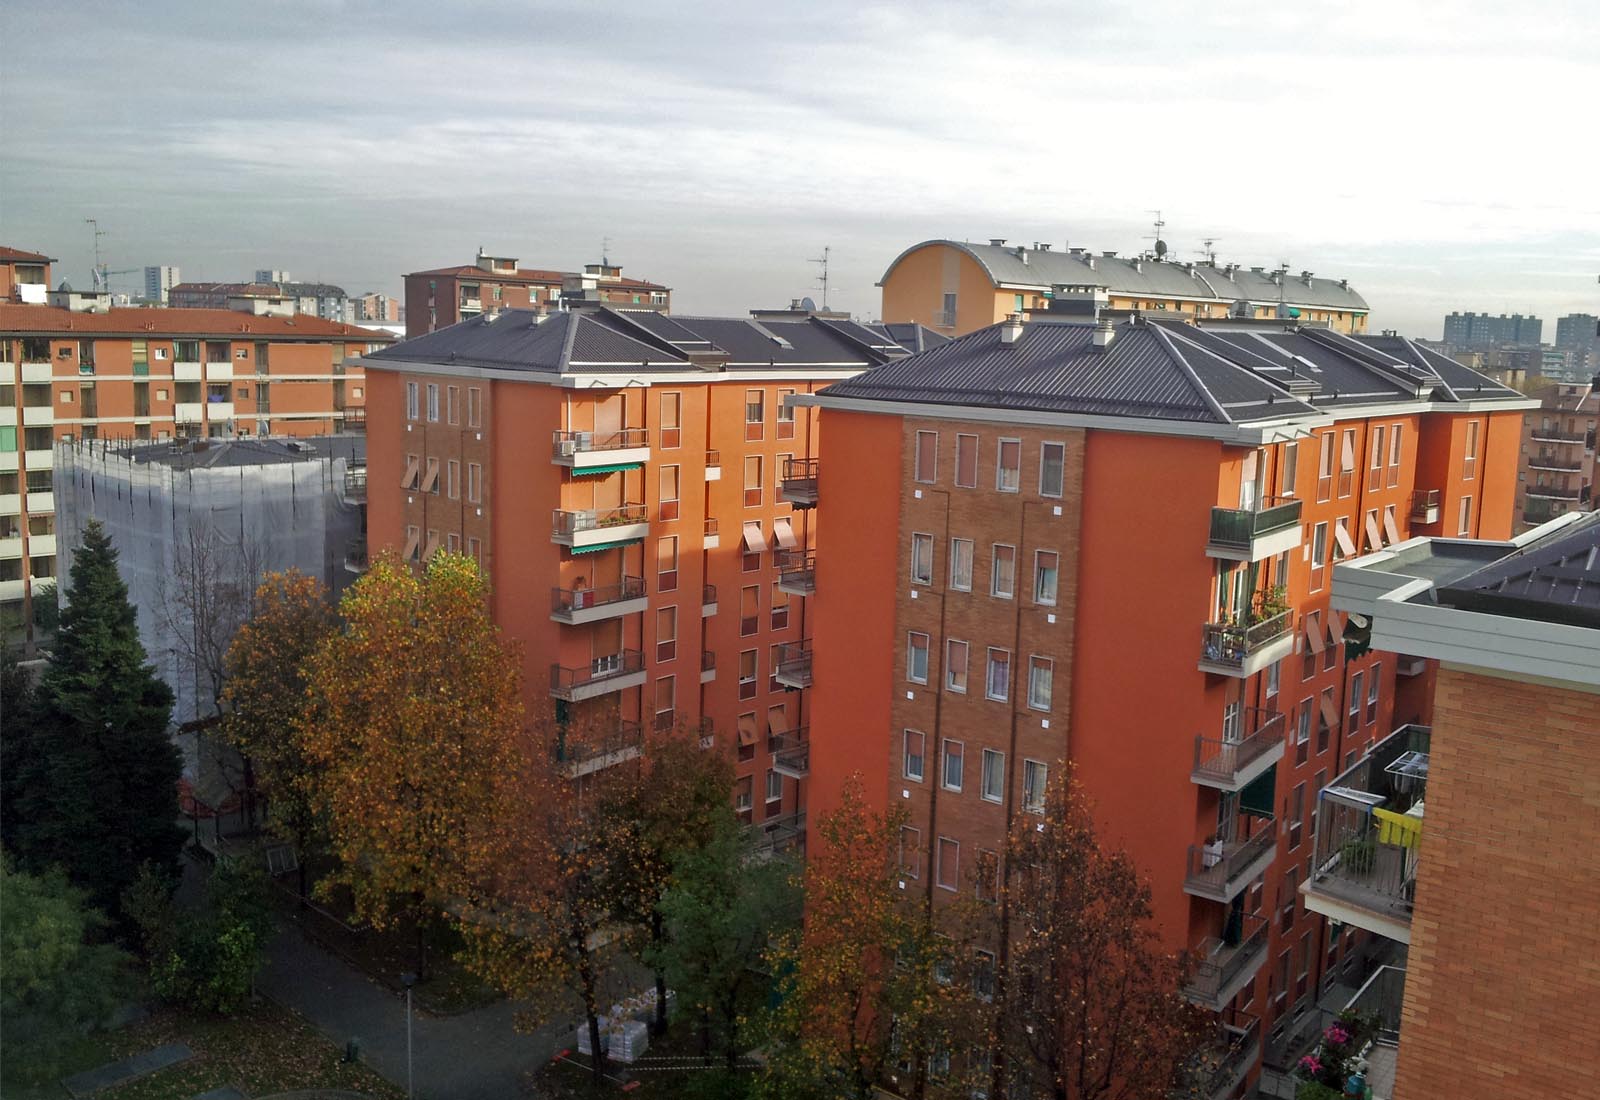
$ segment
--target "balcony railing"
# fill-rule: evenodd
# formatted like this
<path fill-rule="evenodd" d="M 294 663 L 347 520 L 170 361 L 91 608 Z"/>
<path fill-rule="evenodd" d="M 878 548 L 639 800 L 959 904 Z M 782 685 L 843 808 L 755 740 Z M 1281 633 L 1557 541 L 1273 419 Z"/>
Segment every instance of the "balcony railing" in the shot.
<path fill-rule="evenodd" d="M 1528 457 L 1529 468 L 1566 472 L 1577 472 L 1583 470 L 1583 462 L 1577 458 L 1566 458 L 1547 453 Z"/>
<path fill-rule="evenodd" d="M 644 505 L 624 505 L 607 509 L 573 510 L 554 510 L 553 515 L 552 540 L 565 545 L 589 545 L 605 541 L 606 532 L 614 532 L 620 540 L 634 534 L 626 529 L 647 523 L 647 513 Z"/>
<path fill-rule="evenodd" d="M 1269 497 L 1264 500 L 1261 508 L 1255 510 L 1214 507 L 1212 511 L 1208 545 L 1219 550 L 1230 550 L 1248 554 L 1263 537 L 1274 533 L 1292 530 L 1298 534 L 1302 503 L 1299 499 Z M 1268 553 L 1284 552 L 1274 549 Z"/>
<path fill-rule="evenodd" d="M 640 757 L 642 750 L 642 731 L 639 723 L 623 721 L 616 728 L 600 734 L 575 737 L 563 732 L 556 748 L 556 760 L 562 764 L 569 777 L 575 778 Z"/>
<path fill-rule="evenodd" d="M 1186 878 L 1183 886 L 1186 893 L 1222 902 L 1232 901 L 1270 863 L 1275 854 L 1278 828 L 1276 819 L 1240 814 L 1238 829 L 1250 835 L 1240 837 L 1218 838 L 1205 845 L 1191 845 L 1188 850 Z"/>
<path fill-rule="evenodd" d="M 1577 488 L 1567 488 L 1552 486 L 1530 485 L 1526 486 L 1525 492 L 1528 497 L 1558 500 L 1578 500 L 1581 496 L 1581 490 Z"/>
<path fill-rule="evenodd" d="M 812 685 L 812 653 L 811 644 L 807 643 L 786 643 L 777 647 L 776 666 L 774 672 L 775 677 L 780 683 L 793 688 L 805 688 Z"/>
<path fill-rule="evenodd" d="M 794 506 L 803 508 L 815 506 L 818 500 L 818 484 L 819 460 L 815 458 L 789 458 L 784 460 L 781 474 L 780 495 L 783 500 Z"/>
<path fill-rule="evenodd" d="M 712 584 L 704 584 L 702 592 L 702 616 L 707 617 L 716 614 L 718 606 L 718 594 L 716 586 Z"/>
<path fill-rule="evenodd" d="M 567 667 L 556 664 L 551 665 L 551 695 L 569 702 L 591 697 L 627 686 L 621 682 L 632 677 L 643 678 L 643 653 L 638 650 L 625 650 L 595 658 L 585 667 Z"/>
<path fill-rule="evenodd" d="M 1536 426 L 1531 429 L 1531 439 L 1540 442 L 1563 443 L 1585 443 L 1587 436 L 1585 432 L 1577 431 L 1563 431 L 1553 428 L 1544 428 Z"/>
<path fill-rule="evenodd" d="M 359 573 L 367 571 L 369 561 L 369 553 L 365 538 L 357 538 L 349 541 L 346 545 L 344 556 L 344 567 L 349 571 Z"/>
<path fill-rule="evenodd" d="M 346 430 L 364 430 L 367 422 L 365 406 L 347 406 L 344 411 L 343 423 Z"/>
<path fill-rule="evenodd" d="M 1420 523 L 1433 523 L 1439 521 L 1440 491 L 1436 489 L 1429 490 L 1416 490 L 1411 494 L 1410 519 Z"/>
<path fill-rule="evenodd" d="M 367 468 L 363 466 L 348 466 L 345 472 L 344 481 L 346 497 L 355 500 L 365 500 L 367 493 Z"/>
<path fill-rule="evenodd" d="M 806 813 L 803 810 L 769 819 L 749 826 L 757 839 L 757 851 L 764 854 L 781 852 L 794 847 L 804 848 L 806 821 Z"/>
<path fill-rule="evenodd" d="M 1240 719 L 1240 736 L 1235 740 L 1196 737 L 1192 780 L 1199 784 L 1231 791 L 1240 789 L 1282 757 L 1285 746 L 1286 720 L 1280 711 L 1260 708 L 1245 708 Z"/>
<path fill-rule="evenodd" d="M 1198 958 L 1184 992 L 1192 1001 L 1220 1010 L 1260 967 L 1266 957 L 1268 941 L 1268 925 L 1262 917 L 1243 914 L 1237 934 L 1206 940 L 1197 951 Z"/>
<path fill-rule="evenodd" d="M 570 588 L 554 587 L 551 591 L 551 618 L 570 623 L 588 621 L 628 613 L 623 605 L 646 599 L 645 581 L 638 577 L 624 577 L 618 583 L 590 588 Z"/>
<path fill-rule="evenodd" d="M 1240 673 L 1248 673 L 1251 656 L 1258 656 L 1274 643 L 1289 637 L 1292 627 L 1292 611 L 1285 610 L 1263 620 L 1247 624 L 1215 623 L 1206 624 L 1203 630 L 1202 659 L 1206 664 L 1239 670 Z"/>
<path fill-rule="evenodd" d="M 1429 727 L 1407 724 L 1371 748 L 1363 758 L 1319 792 L 1313 871 L 1303 888 L 1307 908 L 1391 938 L 1408 943 L 1420 845 L 1431 732 Z"/>
<path fill-rule="evenodd" d="M 802 726 L 772 737 L 773 767 L 775 771 L 796 779 L 805 779 L 809 772 L 809 748 L 808 727 Z"/>
<path fill-rule="evenodd" d="M 810 595 L 815 593 L 815 551 L 797 549 L 780 551 L 777 556 L 778 586 L 782 591 L 797 595 Z"/>
<path fill-rule="evenodd" d="M 649 442 L 648 430 L 640 428 L 601 433 L 590 431 L 557 431 L 553 433 L 553 446 L 552 457 L 555 462 L 572 462 L 577 456 L 648 448 Z"/>
<path fill-rule="evenodd" d="M 1208 1100 L 1226 1100 L 1253 1067 L 1261 1049 L 1260 1021 L 1258 1017 L 1240 1011 L 1232 1024 L 1216 1024 L 1211 1040 L 1185 1071 L 1183 1086 L 1169 1094 L 1172 1100 L 1202 1097 Z"/>

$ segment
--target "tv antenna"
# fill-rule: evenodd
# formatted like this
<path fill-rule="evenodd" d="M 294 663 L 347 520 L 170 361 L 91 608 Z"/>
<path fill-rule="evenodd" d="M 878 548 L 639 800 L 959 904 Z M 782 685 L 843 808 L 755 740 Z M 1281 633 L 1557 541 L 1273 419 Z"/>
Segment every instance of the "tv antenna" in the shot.
<path fill-rule="evenodd" d="M 108 279 L 101 257 L 100 239 L 107 234 L 99 228 L 97 220 L 93 218 L 85 218 L 85 223 L 92 226 L 94 263 L 93 270 L 93 287 L 96 292 L 109 290 Z"/>
<path fill-rule="evenodd" d="M 821 307 L 825 312 L 828 308 L 829 261 L 831 246 L 824 246 L 822 257 L 810 259 L 809 262 L 819 265 L 820 269 L 818 285 L 814 289 L 820 290 L 822 295 Z"/>
<path fill-rule="evenodd" d="M 1168 247 L 1162 236 L 1162 231 L 1167 222 L 1163 221 L 1161 210 L 1154 210 L 1150 211 L 1154 216 L 1153 226 L 1154 230 L 1152 237 L 1148 238 L 1154 241 L 1151 253 L 1157 260 L 1163 259 L 1168 251 Z"/>
<path fill-rule="evenodd" d="M 1216 267 L 1216 255 L 1214 246 L 1218 243 L 1220 239 L 1212 237 L 1203 238 L 1203 244 L 1204 248 L 1202 253 L 1208 265 L 1212 267 Z"/>
<path fill-rule="evenodd" d="M 610 267 L 608 256 L 610 244 L 610 238 L 607 236 L 602 238 L 602 267 Z"/>

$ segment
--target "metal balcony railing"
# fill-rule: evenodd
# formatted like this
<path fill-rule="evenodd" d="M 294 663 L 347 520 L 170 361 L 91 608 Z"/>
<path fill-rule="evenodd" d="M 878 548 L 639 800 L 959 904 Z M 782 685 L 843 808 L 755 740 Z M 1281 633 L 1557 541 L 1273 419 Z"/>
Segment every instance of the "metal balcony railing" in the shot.
<path fill-rule="evenodd" d="M 1261 1033 L 1259 1017 L 1238 1011 L 1232 1024 L 1216 1024 L 1210 1041 L 1185 1070 L 1183 1085 L 1169 1094 L 1170 1100 L 1189 1100 L 1198 1096 L 1211 1100 L 1226 1100 L 1253 1065 L 1260 1050 Z"/>
<path fill-rule="evenodd" d="M 1526 486 L 1525 492 L 1528 497 L 1558 500 L 1580 500 L 1581 492 L 1580 488 L 1567 488 L 1552 486 L 1543 486 L 1531 484 Z"/>
<path fill-rule="evenodd" d="M 589 588 L 570 588 L 554 587 L 551 591 L 551 610 L 553 614 L 571 614 L 575 612 L 643 598 L 646 594 L 644 579 L 637 577 L 623 577 L 619 583 Z"/>
<path fill-rule="evenodd" d="M 765 853 L 779 852 L 794 847 L 803 847 L 806 827 L 806 813 L 802 810 L 769 819 L 749 826 L 756 836 L 758 851 Z"/>
<path fill-rule="evenodd" d="M 1253 510 L 1216 507 L 1212 509 L 1209 539 L 1211 544 L 1247 551 L 1255 538 L 1299 525 L 1302 503 L 1299 499 L 1270 497 L 1263 500 L 1261 508 Z"/>
<path fill-rule="evenodd" d="M 1436 489 L 1414 491 L 1411 496 L 1410 513 L 1410 518 L 1423 522 L 1434 522 L 1437 518 L 1440 501 L 1440 491 Z"/>
<path fill-rule="evenodd" d="M 357 538 L 349 541 L 346 546 L 344 556 L 344 565 L 346 569 L 355 572 L 363 572 L 368 568 L 369 560 L 369 553 L 365 538 Z"/>
<path fill-rule="evenodd" d="M 721 466 L 720 451 L 715 449 L 707 449 L 705 456 L 705 466 L 708 468 L 716 468 Z"/>
<path fill-rule="evenodd" d="M 1203 628 L 1202 654 L 1204 659 L 1214 663 L 1242 667 L 1247 657 L 1253 652 L 1261 649 L 1289 633 L 1292 626 L 1292 611 L 1285 610 L 1269 618 L 1249 624 L 1210 623 Z"/>
<path fill-rule="evenodd" d="M 1275 818 L 1240 815 L 1238 829 L 1249 832 L 1248 836 L 1218 839 L 1209 844 L 1188 846 L 1185 890 L 1190 893 L 1222 901 L 1230 900 L 1242 890 L 1252 876 L 1246 873 L 1252 865 L 1275 852 L 1278 824 Z"/>
<path fill-rule="evenodd" d="M 715 651 L 709 650 L 702 651 L 701 666 L 701 672 L 715 672 L 717 665 Z"/>
<path fill-rule="evenodd" d="M 581 532 L 624 526 L 646 522 L 647 514 L 645 505 L 625 505 L 607 509 L 573 510 L 553 510 L 553 536 L 557 538 L 569 538 Z"/>
<path fill-rule="evenodd" d="M 802 643 L 786 643 L 778 646 L 774 673 L 779 682 L 791 687 L 802 688 L 812 686 L 812 650 L 809 642 Z"/>
<path fill-rule="evenodd" d="M 1579 431 L 1564 431 L 1554 428 L 1544 428 L 1536 426 L 1531 429 L 1531 439 L 1540 442 L 1565 443 L 1584 443 L 1587 437 L 1585 432 Z"/>
<path fill-rule="evenodd" d="M 808 727 L 802 726 L 772 737 L 773 768 L 780 773 L 798 779 L 803 779 L 809 774 L 809 748 Z"/>
<path fill-rule="evenodd" d="M 1538 455 L 1530 456 L 1527 461 L 1530 468 L 1566 472 L 1577 472 L 1582 470 L 1583 466 L 1582 459 L 1562 457 L 1549 453 L 1542 453 Z"/>
<path fill-rule="evenodd" d="M 1245 708 L 1241 716 L 1241 735 L 1235 740 L 1196 736 L 1193 775 L 1197 781 L 1230 785 L 1255 762 L 1282 745 L 1285 736 L 1286 722 L 1282 712 L 1263 708 Z"/>
<path fill-rule="evenodd" d="M 818 484 L 819 460 L 815 458 L 789 458 L 784 460 L 781 472 L 780 495 L 783 500 L 797 507 L 810 507 L 816 505 L 818 498 Z"/>
<path fill-rule="evenodd" d="M 1268 925 L 1263 917 L 1243 914 L 1238 936 L 1209 939 L 1201 944 L 1197 952 L 1198 958 L 1184 992 L 1193 1000 L 1212 1005 L 1224 1000 L 1228 989 L 1241 980 L 1246 972 L 1258 967 L 1265 959 L 1268 937 Z"/>
<path fill-rule="evenodd" d="M 648 429 L 637 428 L 604 433 L 589 431 L 557 431 L 553 433 L 553 448 L 552 455 L 554 459 L 570 458 L 577 454 L 643 448 L 648 446 Z"/>
<path fill-rule="evenodd" d="M 570 668 L 556 664 L 551 665 L 551 693 L 558 698 L 570 699 L 576 689 L 589 685 L 600 684 L 643 671 L 643 653 L 638 650 L 624 650 L 619 652 L 595 658 L 585 667 Z"/>
<path fill-rule="evenodd" d="M 344 411 L 344 427 L 348 430 L 364 430 L 367 422 L 365 406 L 347 406 Z"/>
<path fill-rule="evenodd" d="M 718 592 L 715 584 L 704 584 L 702 591 L 702 603 L 703 607 L 713 607 L 717 605 L 718 601 Z"/>
<path fill-rule="evenodd" d="M 365 500 L 367 493 L 367 468 L 363 466 L 350 466 L 346 468 L 344 479 L 345 493 L 348 498 L 359 500 Z"/>
<path fill-rule="evenodd" d="M 556 747 L 556 758 L 572 776 L 586 774 L 639 756 L 644 745 L 640 723 L 623 721 L 614 728 L 600 733 L 574 736 L 563 730 Z"/>
<path fill-rule="evenodd" d="M 777 556 L 778 581 L 780 589 L 793 594 L 808 595 L 815 593 L 815 567 L 816 563 L 814 551 L 797 549 L 780 551 Z"/>

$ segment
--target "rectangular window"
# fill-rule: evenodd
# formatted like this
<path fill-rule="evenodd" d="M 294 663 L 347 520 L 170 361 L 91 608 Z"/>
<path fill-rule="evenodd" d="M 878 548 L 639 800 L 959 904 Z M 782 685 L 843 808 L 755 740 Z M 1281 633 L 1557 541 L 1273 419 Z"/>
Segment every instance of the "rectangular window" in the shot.
<path fill-rule="evenodd" d="M 1382 662 L 1376 662 L 1372 665 L 1369 675 L 1369 683 L 1366 704 L 1366 712 L 1365 721 L 1369 724 L 1376 722 L 1378 707 L 1382 668 Z"/>
<path fill-rule="evenodd" d="M 658 511 L 658 519 L 665 521 L 679 519 L 679 495 L 680 467 L 676 465 L 665 465 L 660 468 L 660 481 Z"/>
<path fill-rule="evenodd" d="M 751 778 L 747 776 L 738 780 L 736 784 L 736 811 L 746 814 L 750 812 L 752 808 L 753 796 L 751 786 Z"/>
<path fill-rule="evenodd" d="M 937 471 L 937 451 L 938 437 L 937 432 L 918 430 L 915 437 L 914 480 L 926 484 L 936 483 Z"/>
<path fill-rule="evenodd" d="M 1015 595 L 1015 547 L 1003 544 L 994 544 L 992 548 L 991 595 L 997 598 L 1010 599 Z"/>
<path fill-rule="evenodd" d="M 1283 446 L 1280 474 L 1280 495 L 1287 497 L 1295 496 L 1299 447 L 1297 443 L 1288 443 Z"/>
<path fill-rule="evenodd" d="M 1289 822 L 1289 842 L 1288 847 L 1292 850 L 1300 844 L 1302 837 L 1306 790 L 1306 784 L 1303 782 L 1295 785 L 1290 803 Z"/>
<path fill-rule="evenodd" d="M 956 460 L 955 481 L 956 487 L 969 488 L 977 488 L 979 437 L 971 434 L 956 434 Z"/>
<path fill-rule="evenodd" d="M 1337 724 L 1337 715 L 1333 687 L 1328 687 L 1321 692 L 1318 700 L 1316 753 L 1320 756 L 1329 746 L 1333 729 Z"/>
<path fill-rule="evenodd" d="M 763 460 L 761 455 L 749 455 L 744 458 L 744 507 L 758 507 L 762 504 L 763 484 Z"/>
<path fill-rule="evenodd" d="M 758 689 L 758 650 L 746 650 L 740 652 L 738 695 L 740 700 L 748 700 L 756 697 Z"/>
<path fill-rule="evenodd" d="M 762 439 L 764 434 L 764 392 L 758 389 L 746 390 L 745 403 L 745 441 L 757 441 Z"/>
<path fill-rule="evenodd" d="M 1462 476 L 1464 480 L 1471 480 L 1475 475 L 1477 458 L 1479 447 L 1480 421 L 1467 421 L 1466 430 L 1466 440 L 1463 458 Z"/>
<path fill-rule="evenodd" d="M 1034 603 L 1045 606 L 1054 606 L 1057 601 L 1057 591 L 1059 556 L 1056 552 L 1039 550 L 1035 556 L 1035 574 Z"/>
<path fill-rule="evenodd" d="M 676 723 L 675 690 L 675 677 L 669 675 L 657 678 L 654 687 L 654 729 L 659 732 L 670 731 Z"/>
<path fill-rule="evenodd" d="M 1391 426 L 1389 468 L 1387 486 L 1392 489 L 1399 485 L 1401 464 L 1403 455 L 1403 424 L 1397 422 Z"/>
<path fill-rule="evenodd" d="M 925 735 L 920 731 L 906 729 L 903 734 L 903 777 L 908 781 L 923 782 L 925 773 Z"/>
<path fill-rule="evenodd" d="M 946 791 L 960 792 L 963 786 L 964 744 L 957 740 L 945 739 L 943 743 L 941 784 Z"/>
<path fill-rule="evenodd" d="M 420 388 L 417 382 L 406 382 L 406 399 L 407 417 L 410 421 L 419 419 L 420 411 Z"/>
<path fill-rule="evenodd" d="M 1309 697 L 1303 700 L 1298 710 L 1295 734 L 1296 756 L 1296 765 L 1304 764 L 1309 756 L 1310 731 L 1313 718 L 1314 700 Z"/>
<path fill-rule="evenodd" d="M 1006 649 L 990 647 L 987 652 L 986 696 L 989 700 L 1006 701 L 1009 697 L 1010 652 Z"/>
<path fill-rule="evenodd" d="M 658 539 L 658 574 L 657 591 L 662 593 L 675 591 L 677 587 L 679 564 L 679 541 L 677 536 L 666 536 Z"/>
<path fill-rule="evenodd" d="M 768 769 L 766 776 L 766 799 L 767 803 L 781 802 L 783 793 L 783 776 L 775 770 Z"/>
<path fill-rule="evenodd" d="M 784 629 L 788 626 L 789 618 L 789 594 L 783 591 L 779 586 L 781 582 L 774 581 L 770 596 L 771 618 L 771 629 L 776 630 Z"/>
<path fill-rule="evenodd" d="M 677 449 L 681 442 L 681 393 L 668 392 L 661 395 L 660 412 L 660 437 L 659 444 L 662 449 Z"/>
<path fill-rule="evenodd" d="M 446 394 L 446 420 L 449 425 L 459 425 L 460 409 L 460 387 L 452 385 L 447 387 Z"/>
<path fill-rule="evenodd" d="M 928 585 L 932 583 L 933 573 L 933 538 L 931 534 L 913 533 L 912 538 L 910 575 L 912 584 Z"/>
<path fill-rule="evenodd" d="M 1021 441 L 1017 439 L 1001 439 L 998 444 L 996 480 L 996 490 L 1002 492 L 1020 492 Z"/>
<path fill-rule="evenodd" d="M 436 422 L 440 419 L 439 385 L 435 384 L 427 384 L 427 421 Z"/>
<path fill-rule="evenodd" d="M 1360 725 L 1364 701 L 1364 673 L 1358 670 L 1352 678 L 1349 702 L 1347 732 L 1350 736 L 1357 733 Z"/>
<path fill-rule="evenodd" d="M 761 610 L 760 602 L 761 590 L 760 586 L 746 586 L 741 589 L 740 606 L 740 637 L 752 636 L 758 633 Z"/>
<path fill-rule="evenodd" d="M 787 399 L 793 396 L 796 391 L 792 388 L 780 388 L 777 392 L 777 398 L 778 402 L 776 411 L 777 431 L 777 439 L 792 439 L 795 434 L 795 415 L 794 408 Z"/>
<path fill-rule="evenodd" d="M 943 889 L 954 891 L 958 889 L 959 875 L 959 844 L 956 840 L 940 836 L 938 840 L 937 867 L 936 884 Z"/>
<path fill-rule="evenodd" d="M 923 684 L 928 683 L 930 638 L 926 633 L 916 632 L 907 632 L 907 679 L 914 683 Z"/>
<path fill-rule="evenodd" d="M 658 608 L 656 615 L 656 661 L 660 663 L 675 660 L 676 652 L 677 609 L 673 606 Z"/>
<path fill-rule="evenodd" d="M 997 803 L 1003 801 L 1004 775 L 1004 754 L 995 750 L 986 748 L 982 750 L 981 783 L 980 795 L 983 800 Z"/>
<path fill-rule="evenodd" d="M 1463 496 L 1460 502 L 1459 511 L 1458 534 L 1462 536 L 1467 536 L 1471 534 L 1472 496 Z"/>
<path fill-rule="evenodd" d="M 1039 490 L 1041 497 L 1059 498 L 1063 496 L 1064 488 L 1064 464 L 1065 444 L 1057 442 L 1046 442 L 1041 445 L 1040 485 Z"/>
<path fill-rule="evenodd" d="M 1328 524 L 1320 521 L 1314 526 L 1311 550 L 1311 567 L 1309 591 L 1314 592 L 1320 591 L 1324 586 L 1326 579 Z"/>
<path fill-rule="evenodd" d="M 947 689 L 954 692 L 963 693 L 967 691 L 968 677 L 969 646 L 965 641 L 949 639 L 946 645 L 945 674 L 945 685 Z"/>
<path fill-rule="evenodd" d="M 962 591 L 971 591 L 974 555 L 974 544 L 972 539 L 951 539 L 950 554 L 950 588 Z"/>
<path fill-rule="evenodd" d="M 1334 450 L 1336 445 L 1336 437 L 1334 432 L 1330 430 L 1322 433 L 1319 439 L 1319 457 L 1317 502 L 1326 502 L 1332 499 Z"/>
<path fill-rule="evenodd" d="M 467 498 L 469 502 L 476 503 L 481 502 L 481 465 L 477 463 L 469 463 L 467 469 Z"/>
<path fill-rule="evenodd" d="M 980 1000 L 986 1002 L 992 1001 L 995 993 L 995 957 L 992 953 L 982 950 L 974 950 L 973 990 L 976 997 Z"/>
<path fill-rule="evenodd" d="M 1269 700 L 1277 696 L 1280 688 L 1281 661 L 1270 664 L 1266 670 L 1266 683 L 1265 692 Z"/>
<path fill-rule="evenodd" d="M 481 562 L 481 544 L 479 539 L 475 537 L 469 537 L 467 540 L 467 552 L 472 557 L 475 562 Z"/>
<path fill-rule="evenodd" d="M 477 428 L 482 426 L 482 412 L 481 389 L 477 387 L 469 387 L 467 409 L 469 427 Z"/>
<path fill-rule="evenodd" d="M 1053 691 L 1053 660 L 1045 657 L 1031 656 L 1029 668 L 1028 704 L 1031 709 L 1046 711 L 1051 710 Z"/>
<path fill-rule="evenodd" d="M 1028 812 L 1041 814 L 1044 812 L 1048 779 L 1048 768 L 1045 763 L 1033 760 L 1025 760 L 1023 779 L 1023 809 Z"/>
<path fill-rule="evenodd" d="M 902 826 L 900 830 L 899 851 L 899 867 L 902 874 L 911 879 L 920 878 L 920 830 L 909 826 Z"/>
<path fill-rule="evenodd" d="M 1354 471 L 1356 467 L 1355 446 L 1356 429 L 1346 429 L 1342 434 L 1341 442 L 1338 495 L 1341 499 L 1349 497 L 1353 491 Z"/>

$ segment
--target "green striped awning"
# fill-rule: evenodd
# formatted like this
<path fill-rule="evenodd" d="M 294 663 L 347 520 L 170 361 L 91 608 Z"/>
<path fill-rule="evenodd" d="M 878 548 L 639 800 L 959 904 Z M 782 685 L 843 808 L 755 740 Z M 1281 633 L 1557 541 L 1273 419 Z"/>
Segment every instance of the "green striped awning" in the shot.
<path fill-rule="evenodd" d="M 636 469 L 640 469 L 643 464 L 636 462 L 632 463 L 623 463 L 583 467 L 573 467 L 571 473 L 575 476 L 589 476 Z"/>
<path fill-rule="evenodd" d="M 1239 811 L 1262 817 L 1272 817 L 1275 809 L 1275 792 L 1276 764 L 1244 787 L 1239 796 Z"/>
<path fill-rule="evenodd" d="M 628 539 L 571 548 L 571 554 L 576 555 L 586 554 L 618 548 L 641 543 L 643 539 Z"/>

